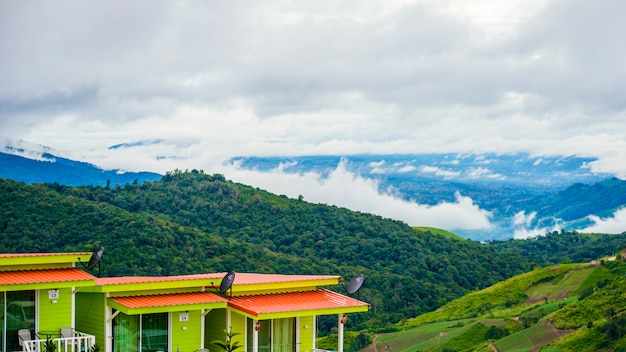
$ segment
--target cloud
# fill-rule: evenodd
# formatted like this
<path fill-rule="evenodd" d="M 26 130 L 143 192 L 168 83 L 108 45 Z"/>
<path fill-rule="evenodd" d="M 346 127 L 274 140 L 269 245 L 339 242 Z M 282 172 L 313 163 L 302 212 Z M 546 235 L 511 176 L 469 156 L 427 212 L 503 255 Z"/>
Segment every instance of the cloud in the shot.
<path fill-rule="evenodd" d="M 513 239 L 526 239 L 544 235 L 548 233 L 561 230 L 562 221 L 555 219 L 553 227 L 537 227 L 532 225 L 532 224 L 536 218 L 537 212 L 531 212 L 527 215 L 523 210 L 514 215 L 511 221 L 513 232 Z"/>
<path fill-rule="evenodd" d="M 493 173 L 490 169 L 481 167 L 475 167 L 477 168 L 472 167 L 467 170 L 466 171 L 467 176 L 472 179 L 486 178 L 495 179 L 504 179 L 507 177 L 505 176 L 497 173 Z"/>
<path fill-rule="evenodd" d="M 201 169 L 275 192 L 400 219 L 412 224 L 455 229 L 490 229 L 490 214 L 474 205 L 472 199 L 458 194 L 453 202 L 427 206 L 403 201 L 392 196 L 393 190 L 380 194 L 376 181 L 351 174 L 342 165 L 328 175 L 286 173 L 288 164 L 270 172 L 247 171 L 225 162 L 234 156 L 263 156 L 452 153 L 451 164 L 472 153 L 530 153 L 540 164 L 556 155 L 596 158 L 586 166 L 593 172 L 626 178 L 626 97 L 622 90 L 626 75 L 623 63 L 626 1 L 541 0 L 537 1 L 459 0 L 238 1 L 218 2 L 153 0 L 93 2 L 68 0 L 60 2 L 1 1 L 0 5 L 0 137 L 53 147 L 56 155 L 89 162 L 106 169 L 165 172 L 175 169 Z M 420 172 L 448 178 L 505 178 L 489 169 L 493 160 L 483 160 L 480 167 L 457 171 L 448 164 L 422 165 L 384 163 L 371 165 L 371 175 L 392 172 Z M 517 237 L 548 230 L 531 228 L 524 213 L 515 222 Z M 620 222 L 622 212 L 609 219 L 593 219 L 598 227 Z"/>
<path fill-rule="evenodd" d="M 626 32 L 626 3 L 620 0 L 581 1 L 407 0 L 216 2 L 147 0 L 98 3 L 70 0 L 57 3 L 10 1 L 0 3 L 0 136 L 50 146 L 67 157 L 90 162 L 104 168 L 164 172 L 178 168 L 218 171 L 231 156 L 264 155 L 330 155 L 416 153 L 494 153 L 526 152 L 536 156 L 573 155 L 598 159 L 587 166 L 594 172 L 626 177 L 626 97 L 621 91 L 626 75 L 622 59 L 626 54 L 621 33 Z M 409 164 L 396 167 L 404 172 L 429 172 L 456 178 L 457 174 L 439 165 L 424 169 Z M 470 170 L 462 176 L 500 178 L 488 170 L 488 159 L 483 167 Z M 108 149 L 112 146 L 141 141 L 160 141 L 131 148 Z M 372 172 L 385 172 L 390 165 L 382 165 Z"/>
<path fill-rule="evenodd" d="M 452 178 L 459 177 L 461 173 L 457 171 L 446 170 L 438 167 L 432 166 L 424 166 L 420 167 L 419 171 L 423 173 L 429 173 L 433 174 L 437 176 L 441 176 L 447 179 Z"/>
<path fill-rule="evenodd" d="M 334 205 L 347 208 L 352 210 L 375 214 L 385 217 L 403 221 L 413 226 L 425 226 L 442 228 L 450 230 L 461 229 L 473 230 L 480 229 L 493 229 L 490 219 L 491 214 L 487 211 L 478 207 L 470 198 L 457 193 L 455 197 L 455 202 L 445 202 L 432 206 L 424 205 L 406 201 L 395 197 L 389 193 L 381 193 L 378 189 L 379 184 L 375 180 L 355 175 L 347 170 L 343 160 L 326 178 L 313 172 L 299 174 L 291 173 L 284 173 L 282 167 L 266 172 L 240 168 L 236 163 L 228 165 L 224 170 L 234 181 L 246 184 L 251 184 L 276 194 L 283 194 L 293 198 L 301 196 L 308 202 Z"/>
<path fill-rule="evenodd" d="M 626 208 L 623 207 L 615 211 L 612 217 L 605 218 L 601 218 L 597 216 L 590 215 L 589 218 L 595 224 L 583 229 L 579 232 L 588 233 L 597 233 L 620 234 L 626 232 Z"/>

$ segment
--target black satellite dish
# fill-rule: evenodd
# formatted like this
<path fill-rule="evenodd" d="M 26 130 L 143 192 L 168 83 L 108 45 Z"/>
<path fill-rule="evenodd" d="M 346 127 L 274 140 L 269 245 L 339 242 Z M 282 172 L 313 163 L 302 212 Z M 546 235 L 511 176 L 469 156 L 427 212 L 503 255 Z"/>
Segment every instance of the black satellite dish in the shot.
<path fill-rule="evenodd" d="M 229 271 L 222 280 L 219 290 L 221 294 L 222 294 L 226 293 L 230 288 L 231 290 L 231 297 L 232 295 L 232 285 L 234 281 L 235 277 L 235 273 L 233 271 Z"/>
<path fill-rule="evenodd" d="M 354 293 L 358 292 L 362 285 L 364 281 L 364 275 L 361 273 L 359 273 L 349 281 L 347 289 L 345 289 L 346 291 L 349 295 L 353 295 Z"/>
<path fill-rule="evenodd" d="M 86 266 L 82 261 L 81 264 L 89 271 L 90 271 L 94 269 L 97 264 L 98 268 L 98 277 L 100 276 L 101 268 L 101 263 L 104 251 L 104 247 L 101 247 L 95 250 L 94 250 Z"/>

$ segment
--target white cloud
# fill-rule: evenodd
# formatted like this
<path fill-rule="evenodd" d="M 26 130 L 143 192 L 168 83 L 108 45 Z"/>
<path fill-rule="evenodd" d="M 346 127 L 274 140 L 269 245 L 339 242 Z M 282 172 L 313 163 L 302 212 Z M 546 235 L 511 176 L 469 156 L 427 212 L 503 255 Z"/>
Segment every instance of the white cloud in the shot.
<path fill-rule="evenodd" d="M 493 229 L 490 219 L 491 214 L 475 205 L 471 198 L 457 194 L 455 202 L 451 203 L 444 202 L 433 206 L 424 205 L 406 201 L 396 198 L 392 195 L 379 192 L 378 183 L 374 180 L 358 176 L 346 170 L 344 160 L 325 178 L 316 173 L 293 174 L 284 172 L 280 168 L 267 172 L 262 172 L 239 168 L 236 164 L 230 165 L 224 170 L 234 181 L 253 185 L 277 194 L 283 194 L 295 199 L 301 195 L 308 202 L 334 205 L 354 210 L 378 215 L 403 221 L 413 226 L 425 226 L 436 227 L 450 230 L 459 229 Z"/>
<path fill-rule="evenodd" d="M 496 179 L 503 179 L 507 177 L 505 176 L 497 173 L 493 173 L 490 169 L 481 167 L 478 167 L 474 168 L 469 168 L 466 172 L 467 176 L 473 179 L 485 178 Z"/>
<path fill-rule="evenodd" d="M 553 222 L 555 223 L 551 228 L 545 227 L 540 227 L 532 226 L 532 222 L 535 220 L 537 213 L 535 212 L 531 212 L 527 215 L 524 211 L 520 211 L 514 215 L 511 221 L 513 229 L 513 239 L 524 239 L 531 238 L 544 235 L 547 233 L 561 230 L 562 220 L 557 219 Z"/>
<path fill-rule="evenodd" d="M 433 166 L 422 166 L 419 170 L 423 173 L 429 173 L 446 178 L 454 178 L 460 176 L 460 172 L 449 170 L 448 170 Z"/>
<path fill-rule="evenodd" d="M 417 168 L 415 166 L 411 165 L 407 165 L 400 167 L 398 170 L 398 172 L 403 173 L 411 172 L 417 170 Z"/>
<path fill-rule="evenodd" d="M 595 224 L 583 229 L 579 232 L 588 233 L 597 233 L 620 234 L 626 231 L 626 208 L 621 208 L 614 212 L 613 217 L 605 218 L 599 218 L 601 217 L 591 215 L 589 217 Z"/>
<path fill-rule="evenodd" d="M 71 0 L 58 3 L 3 2 L 0 32 L 3 54 L 0 69 L 0 135 L 43 144 L 113 166 L 126 163 L 123 153 L 104 152 L 108 146 L 138 140 L 174 140 L 172 154 L 191 152 L 204 154 L 137 162 L 161 170 L 179 166 L 179 160 L 216 159 L 216 155 L 297 154 L 529 152 L 539 156 L 565 154 L 600 158 L 589 167 L 626 178 L 626 126 L 626 100 L 620 92 L 626 73 L 622 68 L 622 37 L 626 24 L 619 16 L 626 5 L 620 0 L 601 0 L 597 3 L 551 0 L 533 1 L 460 0 L 370 1 L 231 2 L 221 3 L 155 1 L 92 3 Z"/>

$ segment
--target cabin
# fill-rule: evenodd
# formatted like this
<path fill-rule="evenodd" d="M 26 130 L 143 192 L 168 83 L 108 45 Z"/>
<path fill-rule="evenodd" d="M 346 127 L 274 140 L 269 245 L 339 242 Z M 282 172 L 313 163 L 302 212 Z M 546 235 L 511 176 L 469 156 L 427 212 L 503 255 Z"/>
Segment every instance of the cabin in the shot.
<path fill-rule="evenodd" d="M 28 312 L 19 317 L 7 316 L 2 332 L 2 351 L 41 351 L 47 340 L 53 341 L 57 351 L 85 351 L 96 345 L 105 352 L 151 351 L 175 352 L 220 351 L 217 341 L 235 343 L 241 346 L 237 351 L 260 352 L 275 352 L 284 351 L 299 352 L 316 351 L 317 319 L 324 315 L 337 316 L 338 350 L 343 351 L 343 333 L 348 313 L 367 312 L 370 305 L 355 298 L 332 291 L 325 287 L 340 285 L 341 276 L 325 275 L 294 275 L 243 273 L 210 273 L 174 276 L 134 276 L 98 278 L 78 268 L 76 264 L 90 259 L 91 253 L 71 253 L 67 254 L 38 254 L 0 255 L 0 289 L 4 291 L 0 302 L 3 314 L 9 312 L 9 302 L 29 301 Z M 29 339 L 19 339 L 18 332 L 30 331 Z M 20 265 L 9 264 L 9 258 L 20 258 Z M 58 263 L 53 264 L 51 258 L 57 258 Z"/>
<path fill-rule="evenodd" d="M 67 347 L 72 348 L 96 345 L 95 337 L 84 334 L 74 328 L 76 312 L 75 298 L 78 291 L 86 287 L 95 286 L 96 277 L 76 267 L 76 263 L 90 259 L 91 253 L 87 252 L 74 253 L 5 254 L 0 254 L 0 314 L 2 325 L 0 329 L 0 351 L 44 351 L 43 346 L 47 340 L 54 340 L 58 349 L 65 351 Z"/>

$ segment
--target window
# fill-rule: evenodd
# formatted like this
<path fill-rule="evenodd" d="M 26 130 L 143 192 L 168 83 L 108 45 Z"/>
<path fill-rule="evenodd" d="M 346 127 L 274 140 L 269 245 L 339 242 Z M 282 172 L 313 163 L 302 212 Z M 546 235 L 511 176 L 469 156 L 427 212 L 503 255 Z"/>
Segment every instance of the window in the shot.
<path fill-rule="evenodd" d="M 31 332 L 31 336 L 35 336 L 35 314 L 36 310 L 35 301 L 35 290 L 23 291 L 6 292 L 6 299 L 4 300 L 6 307 L 2 306 L 3 311 L 6 311 L 6 326 L 3 326 L 4 339 L 6 343 L 6 350 L 11 351 L 15 351 L 23 349 L 19 345 L 18 330 L 23 329 L 29 329 Z"/>
<path fill-rule="evenodd" d="M 117 352 L 138 351 L 147 352 L 168 351 L 168 313 L 162 313 L 135 315 L 128 315 L 121 313 L 113 319 L 113 351 Z"/>
<path fill-rule="evenodd" d="M 141 344 L 142 348 L 141 351 L 147 352 L 168 351 L 168 313 L 158 313 L 156 314 L 148 314 L 142 315 L 142 325 L 141 323 L 142 333 Z"/>
<path fill-rule="evenodd" d="M 262 320 L 260 322 L 260 327 L 258 331 L 258 352 L 296 352 L 296 342 L 295 333 L 296 329 L 295 322 L 296 324 L 295 318 L 283 318 L 285 319 Z M 248 318 L 247 325 L 247 350 L 251 351 L 253 347 L 254 320 Z"/>

